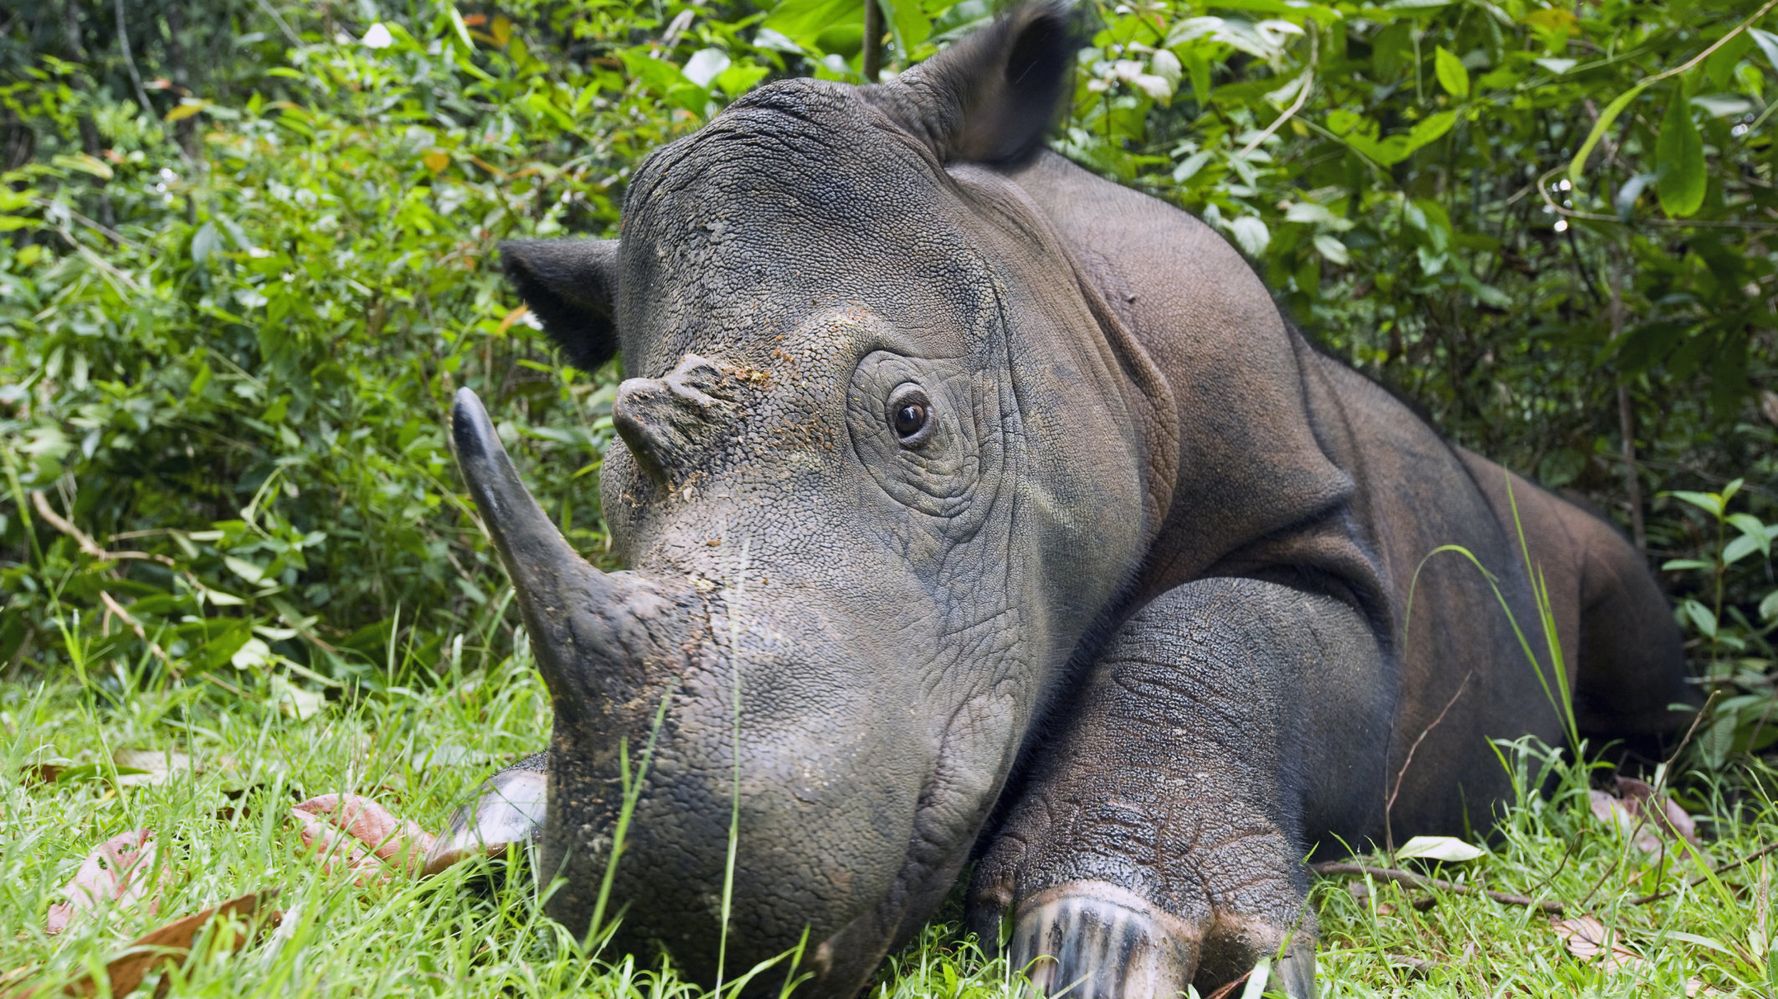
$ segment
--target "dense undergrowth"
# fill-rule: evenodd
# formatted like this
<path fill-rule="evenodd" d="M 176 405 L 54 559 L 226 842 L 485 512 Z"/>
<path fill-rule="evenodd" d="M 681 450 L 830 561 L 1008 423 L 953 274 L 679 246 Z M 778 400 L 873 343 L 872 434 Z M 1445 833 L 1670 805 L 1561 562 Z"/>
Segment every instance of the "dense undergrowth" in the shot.
<path fill-rule="evenodd" d="M 462 9 L 433 1 L 279 6 L 258 0 L 112 4 L 57 0 L 0 14 L 0 593 L 0 670 L 61 670 L 72 634 L 109 657 L 153 656 L 178 674 L 267 670 L 334 693 L 373 666 L 395 629 L 433 664 L 501 588 L 451 467 L 443 431 L 444 400 L 460 384 L 482 392 L 544 500 L 586 551 L 603 547 L 595 487 L 614 374 L 573 375 L 544 347 L 495 275 L 493 246 L 503 236 L 609 231 L 638 158 L 764 78 L 803 73 L 858 79 L 856 10 L 831 2 L 639 8 L 600 0 L 530 0 Z M 1696 602 L 1685 617 L 1727 693 L 1770 695 L 1771 527 L 1778 519 L 1773 148 L 1764 116 L 1778 79 L 1778 43 L 1735 4 L 1596 4 L 1583 16 L 1535 3 L 1242 3 L 1101 9 L 1058 146 L 1087 165 L 1206 215 L 1255 258 L 1288 310 L 1329 346 L 1408 395 L 1461 442 L 1589 497 L 1677 569 L 1666 581 Z M 986 16 L 980 2 L 892 6 L 889 70 Z M 1741 478 L 1726 531 L 1663 491 L 1716 489 Z M 1709 745 L 1758 749 L 1747 721 Z M 1606 118 L 1590 158 L 1570 176 L 1570 160 Z"/>
<path fill-rule="evenodd" d="M 435 815 L 495 760 L 537 748 L 545 724 L 500 576 L 453 471 L 444 431 L 445 400 L 463 384 L 480 391 L 546 507 L 595 558 L 605 545 L 595 497 L 615 372 L 574 374 L 546 349 L 494 271 L 493 245 L 505 236 L 609 232 L 638 159 L 760 80 L 798 74 L 860 79 L 860 4 L 827 0 L 638 6 L 608 0 L 509 0 L 505 3 L 47 0 L 0 10 L 0 733 L 8 772 L 50 750 L 91 764 L 118 746 L 186 748 L 207 770 L 153 789 L 119 789 L 107 777 L 4 790 L 0 925 L 19 928 L 0 964 L 45 960 L 65 972 L 139 926 L 124 917 L 54 944 L 31 929 L 79 853 L 108 833 L 154 824 L 179 844 L 181 863 L 164 911 L 177 912 L 275 880 L 302 901 L 285 946 L 194 966 L 192 990 L 230 993 L 230 975 L 263 987 L 431 989 L 429 975 L 544 993 L 586 975 L 529 903 L 453 909 L 459 883 L 364 893 L 291 865 L 279 804 L 290 788 L 391 785 L 418 811 Z M 1770 112 L 1778 101 L 1778 26 L 1771 3 L 1301 2 L 1230 0 L 1226 3 L 1101 5 L 1057 148 L 1095 169 L 1206 216 L 1250 255 L 1290 313 L 1327 346 L 1415 401 L 1454 438 L 1591 500 L 1643 544 L 1673 596 L 1712 709 L 1688 748 L 1679 787 L 1714 826 L 1719 862 L 1774 838 L 1767 752 L 1777 740 L 1773 542 L 1778 532 L 1778 193 Z M 1421 913 L 1382 887 L 1362 901 L 1333 884 L 1320 892 L 1331 990 L 1406 988 L 1395 954 L 1449 958 L 1413 988 L 1470 995 L 1570 980 L 1608 992 L 1629 987 L 1559 954 L 1539 917 L 1455 895 Z M 1737 881 L 1623 912 L 1665 982 L 1753 983 L 1769 969 L 1764 865 Z M 1565 785 L 1515 814 L 1487 877 L 1605 912 L 1635 886 Z M 919 58 L 989 13 L 981 0 L 886 4 L 889 72 Z M 904 992 L 959 974 L 1000 981 L 933 940 L 902 961 Z M 230 786 L 260 803 L 217 829 L 214 802 Z M 378 949 L 435 962 L 443 971 L 377 961 Z M 421 920 L 437 949 L 396 942 Z"/>

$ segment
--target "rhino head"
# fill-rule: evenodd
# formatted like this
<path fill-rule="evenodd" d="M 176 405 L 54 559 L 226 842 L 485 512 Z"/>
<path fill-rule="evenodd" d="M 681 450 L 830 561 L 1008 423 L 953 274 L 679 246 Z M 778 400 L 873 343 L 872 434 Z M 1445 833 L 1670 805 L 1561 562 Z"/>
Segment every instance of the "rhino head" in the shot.
<path fill-rule="evenodd" d="M 730 977 L 807 939 L 801 964 L 824 994 L 855 992 L 889 948 L 921 924 L 955 881 L 1036 724 L 1140 562 L 1166 488 L 1143 462 L 1159 429 L 1147 361 L 1126 344 L 1011 171 L 1037 153 L 1069 79 L 1072 31 L 1056 8 L 1023 8 L 888 84 L 863 88 L 804 79 L 771 84 L 738 100 L 700 131 L 652 153 L 633 174 L 619 240 L 515 242 L 501 248 L 509 277 L 567 357 L 590 371 L 620 352 L 625 375 L 611 413 L 621 439 L 603 463 L 601 498 L 612 541 L 630 570 L 603 574 L 574 552 L 526 492 L 472 393 L 459 395 L 454 428 L 461 466 L 514 585 L 555 713 L 541 868 L 561 875 L 547 910 L 575 930 L 587 928 L 608 867 L 625 785 L 648 760 L 611 888 L 623 945 L 663 944 L 694 978 Z M 726 931 L 722 921 L 731 827 L 737 833 Z"/>

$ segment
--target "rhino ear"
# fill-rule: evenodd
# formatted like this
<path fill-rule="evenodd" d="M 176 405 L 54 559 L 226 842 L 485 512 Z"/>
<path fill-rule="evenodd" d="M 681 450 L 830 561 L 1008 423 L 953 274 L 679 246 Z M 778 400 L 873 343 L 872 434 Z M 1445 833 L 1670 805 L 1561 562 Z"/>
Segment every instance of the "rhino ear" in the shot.
<path fill-rule="evenodd" d="M 1057 116 L 1069 84 L 1080 35 L 1077 17 L 1066 3 L 1042 2 L 1019 6 L 888 84 L 867 88 L 867 95 L 913 134 L 926 138 L 942 161 L 968 161 L 1010 166 L 1035 154 Z"/>
<path fill-rule="evenodd" d="M 499 251 L 506 276 L 571 363 L 588 372 L 596 370 L 615 355 L 617 347 L 613 317 L 617 283 L 617 240 L 509 240 L 500 244 Z"/>

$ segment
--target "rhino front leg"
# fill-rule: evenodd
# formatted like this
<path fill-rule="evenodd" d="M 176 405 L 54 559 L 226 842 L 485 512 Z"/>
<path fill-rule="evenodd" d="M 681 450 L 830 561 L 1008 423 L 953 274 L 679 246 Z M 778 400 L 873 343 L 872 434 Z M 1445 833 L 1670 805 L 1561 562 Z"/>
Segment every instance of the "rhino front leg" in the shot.
<path fill-rule="evenodd" d="M 1313 995 L 1315 922 L 1307 907 L 1305 801 L 1314 795 L 1304 771 L 1321 764 L 1315 721 L 1323 712 L 1310 703 L 1327 675 L 1370 675 L 1379 656 L 1375 639 L 1356 609 L 1334 598 L 1256 580 L 1228 578 L 1189 583 L 1155 599 L 1121 628 L 1085 676 L 1083 689 L 1059 707 L 1064 726 L 1037 754 L 1029 774 L 977 867 L 971 890 L 971 923 L 991 942 L 1004 919 L 1011 919 L 1010 957 L 1043 991 L 1075 997 L 1141 997 L 1176 994 L 1195 982 L 1204 991 L 1236 978 L 1264 958 L 1282 954 L 1271 980 L 1294 996 Z"/>

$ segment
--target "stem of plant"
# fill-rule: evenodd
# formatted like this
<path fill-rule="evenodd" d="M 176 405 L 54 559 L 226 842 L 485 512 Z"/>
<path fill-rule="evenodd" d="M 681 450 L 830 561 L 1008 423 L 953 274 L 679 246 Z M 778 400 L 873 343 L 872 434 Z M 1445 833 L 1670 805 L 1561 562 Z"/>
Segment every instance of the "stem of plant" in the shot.
<path fill-rule="evenodd" d="M 864 0 L 862 74 L 867 82 L 873 83 L 877 82 L 881 70 L 884 27 L 881 8 L 877 0 Z"/>

